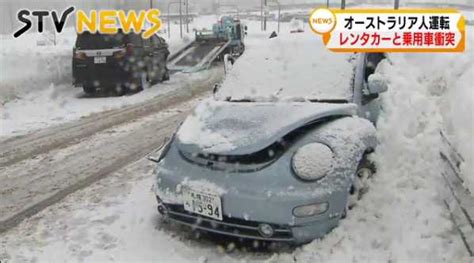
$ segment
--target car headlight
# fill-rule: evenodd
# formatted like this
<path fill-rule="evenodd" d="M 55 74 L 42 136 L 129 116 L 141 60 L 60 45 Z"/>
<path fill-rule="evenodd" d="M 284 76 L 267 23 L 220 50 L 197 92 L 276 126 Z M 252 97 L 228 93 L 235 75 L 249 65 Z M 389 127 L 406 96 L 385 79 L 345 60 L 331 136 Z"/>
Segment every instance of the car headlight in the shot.
<path fill-rule="evenodd" d="M 333 153 L 331 149 L 326 145 L 319 143 L 311 143 L 303 146 L 297 150 L 293 156 L 292 161 L 292 167 L 294 172 L 297 176 L 303 180 L 311 181 L 320 179 L 327 175 L 331 171 L 333 167 Z"/>
<path fill-rule="evenodd" d="M 299 206 L 293 209 L 293 215 L 296 217 L 307 217 L 321 214 L 325 213 L 328 209 L 329 208 L 329 204 L 327 202 L 323 202 L 325 203 L 321 203 L 308 205 Z"/>

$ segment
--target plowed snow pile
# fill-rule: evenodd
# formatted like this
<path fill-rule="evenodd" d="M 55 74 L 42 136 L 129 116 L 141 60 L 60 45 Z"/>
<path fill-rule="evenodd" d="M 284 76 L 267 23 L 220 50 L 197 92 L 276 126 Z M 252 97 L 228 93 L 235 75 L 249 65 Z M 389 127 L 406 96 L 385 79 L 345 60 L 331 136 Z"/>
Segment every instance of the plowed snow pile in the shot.
<path fill-rule="evenodd" d="M 393 54 L 389 56 L 391 63 L 385 60 L 379 69 L 389 82 L 389 90 L 383 97 L 384 111 L 378 123 L 378 134 L 380 143 L 373 157 L 378 167 L 376 178 L 372 182 L 371 188 L 359 205 L 339 227 L 321 241 L 315 241 L 296 252 L 296 258 L 304 262 L 346 261 L 349 259 L 357 261 L 392 262 L 415 261 L 420 262 L 468 262 L 468 257 L 443 203 L 443 197 L 446 192 L 445 184 L 440 173 L 441 169 L 439 154 L 441 144 L 440 131 L 444 130 L 466 160 L 462 169 L 468 185 L 474 193 L 473 158 L 473 104 L 474 100 L 473 85 L 473 38 L 469 37 L 467 45 L 468 49 L 464 54 Z"/>

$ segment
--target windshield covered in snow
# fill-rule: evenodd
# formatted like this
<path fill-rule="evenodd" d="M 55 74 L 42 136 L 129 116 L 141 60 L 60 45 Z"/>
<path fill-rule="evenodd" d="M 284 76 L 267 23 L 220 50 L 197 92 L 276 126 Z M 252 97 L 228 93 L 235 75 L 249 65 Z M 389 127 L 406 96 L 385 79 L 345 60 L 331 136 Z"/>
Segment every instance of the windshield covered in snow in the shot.
<path fill-rule="evenodd" d="M 328 51 L 323 45 L 321 39 L 311 34 L 285 34 L 273 39 L 263 38 L 258 38 L 259 44 L 254 46 L 252 42 L 247 43 L 247 48 L 245 53 L 235 64 L 216 95 L 217 100 L 240 101 L 276 101 L 280 100 L 299 101 L 309 100 L 322 101 L 350 101 L 352 97 L 352 84 L 353 67 L 349 54 L 339 54 Z"/>

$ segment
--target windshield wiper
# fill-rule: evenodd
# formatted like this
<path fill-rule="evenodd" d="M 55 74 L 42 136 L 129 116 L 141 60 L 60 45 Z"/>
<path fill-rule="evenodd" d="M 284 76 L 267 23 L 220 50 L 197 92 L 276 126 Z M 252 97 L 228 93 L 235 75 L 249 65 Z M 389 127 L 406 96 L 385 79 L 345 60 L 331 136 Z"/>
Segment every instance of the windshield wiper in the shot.
<path fill-rule="evenodd" d="M 227 101 L 232 102 L 248 102 L 246 103 L 251 102 L 256 102 L 255 100 L 249 99 L 235 99 L 235 100 L 230 98 L 228 99 L 227 100 Z"/>
<path fill-rule="evenodd" d="M 329 103 L 342 104 L 349 103 L 349 101 L 344 99 L 308 99 L 307 102 L 318 103 Z M 255 100 L 246 98 L 247 99 L 238 99 L 226 98 L 226 101 L 231 102 L 242 102 L 247 103 L 252 102 L 256 102 Z M 305 102 L 303 101 L 294 101 L 297 102 Z M 292 101 L 288 101 L 286 102 L 290 102 Z"/>

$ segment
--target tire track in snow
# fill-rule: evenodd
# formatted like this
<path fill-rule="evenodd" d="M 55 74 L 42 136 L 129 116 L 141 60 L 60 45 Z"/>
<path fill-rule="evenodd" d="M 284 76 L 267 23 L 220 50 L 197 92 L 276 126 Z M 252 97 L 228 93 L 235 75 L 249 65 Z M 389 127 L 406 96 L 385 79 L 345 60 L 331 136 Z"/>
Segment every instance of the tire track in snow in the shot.
<path fill-rule="evenodd" d="M 192 105 L 186 105 L 187 110 L 175 112 L 163 117 L 163 113 L 159 113 L 160 117 L 151 116 L 130 124 L 131 128 L 120 131 L 120 128 L 107 130 L 100 134 L 95 135 L 75 145 L 65 148 L 56 150 L 32 160 L 27 160 L 7 168 L 0 175 L 0 181 L 2 181 L 2 188 L 0 192 L 0 233 L 14 227 L 24 219 L 33 215 L 47 207 L 59 201 L 69 194 L 85 187 L 131 163 L 143 157 L 154 149 L 160 146 L 165 138 L 173 133 L 176 127 L 186 116 Z"/>
<path fill-rule="evenodd" d="M 223 71 L 219 66 L 210 70 L 209 78 L 199 83 L 184 83 L 180 89 L 139 104 L 129 106 L 119 109 L 91 115 L 72 123 L 68 123 L 31 133 L 27 135 L 11 138 L 0 142 L 0 167 L 5 167 L 11 165 L 39 154 L 47 152 L 57 148 L 62 148 L 76 143 L 82 139 L 101 131 L 127 122 L 134 119 L 144 117 L 182 102 L 190 99 L 211 89 L 214 84 L 222 80 L 223 76 Z"/>
<path fill-rule="evenodd" d="M 12 139 L 2 143 L 0 158 L 0 179 L 2 186 L 0 193 L 0 233 L 4 232 L 18 224 L 26 218 L 61 200 L 69 194 L 85 187 L 131 163 L 143 157 L 161 144 L 165 138 L 173 133 L 176 127 L 186 116 L 197 100 L 198 96 L 204 94 L 211 89 L 213 84 L 221 80 L 223 71 L 215 69 L 207 80 L 192 86 L 183 88 L 176 92 L 141 104 L 114 111 L 92 116 L 71 124 L 62 125 L 58 128 L 49 129 L 23 137 Z M 175 106 L 174 112 L 166 109 Z M 127 127 L 122 132 L 116 132 L 122 128 Z"/>

